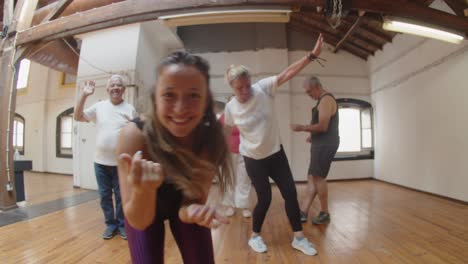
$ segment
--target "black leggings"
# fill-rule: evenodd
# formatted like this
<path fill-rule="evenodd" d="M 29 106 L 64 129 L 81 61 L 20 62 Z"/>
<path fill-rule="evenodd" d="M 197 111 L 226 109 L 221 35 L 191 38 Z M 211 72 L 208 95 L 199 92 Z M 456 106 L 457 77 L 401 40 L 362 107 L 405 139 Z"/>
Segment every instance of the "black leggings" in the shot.
<path fill-rule="evenodd" d="M 282 147 L 281 150 L 274 154 L 263 159 L 257 160 L 244 156 L 244 159 L 247 172 L 252 182 L 257 194 L 257 204 L 253 212 L 253 232 L 260 233 L 266 214 L 271 202 L 272 197 L 271 186 L 268 178 L 271 177 L 278 187 L 285 202 L 285 208 L 291 226 L 294 232 L 302 231 L 302 225 L 300 219 L 300 212 L 295 184 L 293 178 L 287 158 Z"/>

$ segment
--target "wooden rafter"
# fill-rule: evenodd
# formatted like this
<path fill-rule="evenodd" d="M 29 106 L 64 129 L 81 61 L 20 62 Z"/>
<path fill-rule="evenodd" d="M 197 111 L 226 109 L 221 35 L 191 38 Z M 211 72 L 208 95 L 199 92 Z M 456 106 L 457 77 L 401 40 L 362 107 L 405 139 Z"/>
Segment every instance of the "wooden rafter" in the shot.
<path fill-rule="evenodd" d="M 45 16 L 41 23 L 44 23 L 54 19 L 58 17 L 63 11 L 73 0 L 60 0 L 59 2 L 49 14 L 47 14 L 46 18 Z"/>
<path fill-rule="evenodd" d="M 366 16 L 362 19 L 363 21 L 358 28 L 356 33 L 358 33 L 360 39 L 362 35 L 370 36 L 366 39 L 373 38 L 372 43 L 380 48 L 382 44 L 392 41 L 393 37 L 391 34 L 385 34 L 384 32 L 377 30 L 372 27 L 368 25 L 372 19 L 366 14 Z M 319 22 L 323 24 L 324 29 L 328 30 L 332 30 L 328 24 L 324 24 L 324 16 L 315 12 L 308 12 L 306 13 L 303 12 L 299 13 L 294 13 L 293 16 L 298 16 L 306 20 L 306 21 L 312 19 Z M 353 19 L 355 20 L 359 17 L 356 15 L 349 14 L 341 20 L 341 24 L 351 27 L 354 23 Z M 331 33 L 336 34 L 337 31 L 331 31 Z M 342 27 L 338 27 L 338 31 L 341 28 Z"/>
<path fill-rule="evenodd" d="M 351 54 L 360 58 L 364 60 L 367 60 L 367 56 L 371 55 L 366 52 L 359 49 L 354 48 L 353 46 L 345 45 L 343 49 Z M 320 32 L 316 31 L 318 29 L 309 28 L 296 24 L 289 24 L 288 27 L 292 30 L 305 33 L 307 34 L 314 33 L 318 34 Z M 338 39 L 332 35 L 326 34 L 324 34 L 325 41 L 331 45 L 335 46 L 338 40 Z"/>
<path fill-rule="evenodd" d="M 105 6 L 69 16 L 44 24 L 39 25 L 18 34 L 17 44 L 23 44 L 36 41 L 40 39 L 50 40 L 54 39 L 105 28 L 153 19 L 161 15 L 171 12 L 189 9 L 191 10 L 203 8 L 208 9 L 215 7 L 230 7 L 238 5 L 246 5 L 246 0 L 233 0 L 215 1 L 209 0 L 185 1 L 127 0 L 127 1 Z M 403 17 L 408 17 L 425 22 L 430 22 L 468 33 L 468 21 L 462 18 L 433 9 L 424 7 L 410 2 L 406 3 L 402 9 L 402 0 L 353 0 L 352 5 L 352 9 L 386 14 Z M 307 1 L 299 0 L 281 0 L 271 1 L 249 0 L 247 5 L 254 5 L 258 4 L 267 5 L 283 5 L 287 6 L 300 5 L 313 7 L 324 3 L 320 0 L 311 0 Z"/>
<path fill-rule="evenodd" d="M 13 11 L 14 1 L 12 0 L 7 0 L 3 1 L 3 10 L 1 10 L 3 13 L 3 24 L 5 25 L 9 25 L 13 19 Z"/>
<path fill-rule="evenodd" d="M 352 41 L 356 40 L 357 41 L 364 43 L 370 47 L 375 50 L 381 50 L 383 45 L 377 42 L 373 39 L 371 39 L 361 34 L 359 34 L 360 30 L 358 29 L 353 35 L 350 39 Z"/>
<path fill-rule="evenodd" d="M 289 24 L 293 30 L 294 29 L 308 33 L 322 33 L 324 37 L 325 41 L 334 46 L 338 43 L 340 39 L 333 34 L 316 25 L 310 24 L 306 24 L 298 18 L 292 17 Z M 357 56 L 366 60 L 369 55 L 373 55 L 373 51 L 367 49 L 357 45 L 349 42 L 344 44 L 343 48 L 352 54 Z"/>
<path fill-rule="evenodd" d="M 341 39 L 339 37 L 343 36 L 347 33 L 339 29 L 335 29 L 331 28 L 328 24 L 324 22 L 324 17 L 319 15 L 311 15 L 313 16 L 302 14 L 295 14 L 290 18 L 297 23 L 301 23 L 309 27 L 313 27 L 317 30 L 321 32 L 326 32 L 329 36 L 333 36 L 336 40 L 333 45 L 337 45 Z M 353 46 L 358 49 L 365 50 L 369 55 L 374 53 L 380 46 L 373 45 L 363 40 L 357 36 L 352 36 L 346 43 Z"/>
<path fill-rule="evenodd" d="M 342 39 L 338 42 L 333 51 L 335 54 L 343 45 L 354 33 L 359 26 L 362 21 L 363 16 L 359 16 L 350 28 L 345 34 Z"/>
<path fill-rule="evenodd" d="M 394 38 L 377 30 L 364 24 L 361 24 L 360 26 L 360 30 L 364 30 L 372 35 L 377 38 L 381 39 L 385 42 L 392 42 L 393 39 Z"/>
<path fill-rule="evenodd" d="M 458 16 L 463 17 L 465 16 L 464 11 L 467 7 L 468 9 L 468 4 L 465 2 L 458 0 L 444 0 L 445 2 Z"/>
<path fill-rule="evenodd" d="M 426 23 L 438 25 L 446 28 L 464 32 L 468 37 L 468 20 L 445 12 L 423 6 L 410 2 L 405 2 L 402 0 L 394 0 L 390 1 L 380 0 L 353 0 L 353 8 L 359 10 L 363 10 L 368 12 L 381 13 L 388 15 L 416 20 Z"/>

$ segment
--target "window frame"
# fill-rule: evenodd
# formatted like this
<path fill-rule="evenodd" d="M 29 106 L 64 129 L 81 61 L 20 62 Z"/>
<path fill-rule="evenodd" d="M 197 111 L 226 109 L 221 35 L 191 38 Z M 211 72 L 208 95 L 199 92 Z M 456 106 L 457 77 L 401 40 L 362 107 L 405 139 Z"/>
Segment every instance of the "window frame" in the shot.
<path fill-rule="evenodd" d="M 75 88 L 76 84 L 76 82 L 74 83 L 65 83 L 66 79 L 66 77 L 67 73 L 63 72 L 60 72 L 60 87 L 63 88 Z M 76 74 L 75 77 L 76 78 L 77 78 Z"/>
<path fill-rule="evenodd" d="M 73 153 L 69 154 L 70 153 L 63 153 L 62 150 L 65 149 L 61 147 L 61 142 L 62 128 L 61 126 L 62 122 L 62 118 L 72 115 L 74 113 L 74 109 L 75 108 L 71 107 L 58 115 L 56 121 L 56 157 L 59 158 L 67 158 L 72 159 L 73 157 Z M 71 152 L 73 152 L 73 139 L 72 142 Z M 73 134 L 73 124 L 72 126 L 72 136 Z M 73 121 L 73 116 L 72 119 Z"/>
<path fill-rule="evenodd" d="M 357 152 L 337 152 L 335 156 L 334 161 L 360 160 L 374 159 L 374 130 L 373 109 L 372 105 L 368 102 L 362 100 L 351 98 L 340 98 L 336 99 L 337 107 L 337 112 L 341 108 L 346 108 L 359 109 L 360 123 L 361 151 Z M 362 111 L 364 110 L 370 110 L 370 126 L 372 138 L 372 146 L 369 148 L 363 148 L 363 128 Z"/>
<path fill-rule="evenodd" d="M 12 143 L 13 147 L 16 151 L 17 148 L 20 155 L 24 155 L 25 151 L 25 135 L 26 125 L 25 118 L 19 114 L 17 113 L 15 113 L 14 116 L 14 121 L 15 121 L 19 120 L 23 125 L 23 144 L 22 149 L 18 149 L 16 145 L 15 147 L 15 141 L 14 143 L 13 136 L 14 132 L 12 132 Z M 15 131 L 14 126 L 15 122 L 13 122 L 13 131 Z"/>

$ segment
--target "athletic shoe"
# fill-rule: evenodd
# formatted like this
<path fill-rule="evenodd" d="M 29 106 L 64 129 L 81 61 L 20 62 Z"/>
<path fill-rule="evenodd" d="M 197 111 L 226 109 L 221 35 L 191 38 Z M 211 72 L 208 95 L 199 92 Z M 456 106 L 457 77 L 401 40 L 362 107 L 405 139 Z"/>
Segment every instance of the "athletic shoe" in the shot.
<path fill-rule="evenodd" d="M 307 214 L 305 212 L 301 211 L 300 212 L 300 219 L 302 223 L 307 222 Z"/>
<path fill-rule="evenodd" d="M 127 240 L 127 237 L 126 232 L 124 227 L 119 227 L 119 233 L 122 239 Z"/>
<path fill-rule="evenodd" d="M 316 255 L 317 253 L 317 252 L 314 248 L 313 244 L 308 241 L 307 238 L 304 237 L 301 239 L 300 240 L 295 237 L 291 245 L 292 245 L 292 247 L 302 252 L 307 255 L 312 256 Z"/>
<path fill-rule="evenodd" d="M 254 236 L 249 239 L 248 244 L 253 250 L 259 253 L 263 253 L 267 251 L 267 247 L 264 242 L 261 236 Z"/>
<path fill-rule="evenodd" d="M 330 222 L 331 218 L 330 219 L 330 214 L 325 212 L 320 212 L 319 215 L 312 220 L 313 223 L 318 225 L 321 224 L 325 224 Z"/>
<path fill-rule="evenodd" d="M 108 240 L 114 237 L 116 233 L 116 230 L 114 228 L 108 227 L 107 227 L 102 236 L 103 239 Z"/>
<path fill-rule="evenodd" d="M 225 216 L 230 217 L 234 215 L 235 211 L 233 207 L 228 207 L 225 211 Z"/>
<path fill-rule="evenodd" d="M 248 209 L 243 209 L 242 214 L 244 218 L 250 218 L 252 215 L 251 211 Z"/>

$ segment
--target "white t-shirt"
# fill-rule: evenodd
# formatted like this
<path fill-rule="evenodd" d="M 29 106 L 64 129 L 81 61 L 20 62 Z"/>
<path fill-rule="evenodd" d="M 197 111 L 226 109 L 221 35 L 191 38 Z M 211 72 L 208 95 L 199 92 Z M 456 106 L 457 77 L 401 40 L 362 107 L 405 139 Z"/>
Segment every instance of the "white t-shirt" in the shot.
<path fill-rule="evenodd" d="M 229 101 L 225 108 L 225 123 L 229 126 L 237 126 L 240 132 L 240 142 L 239 151 L 241 155 L 256 159 L 262 159 L 280 151 L 280 141 L 279 132 L 277 124 L 275 112 L 274 99 L 277 89 L 277 76 L 271 76 L 257 82 L 251 86 L 252 95 L 247 102 L 241 103 L 235 98 Z"/>
<path fill-rule="evenodd" d="M 131 120 L 137 117 L 137 114 L 133 106 L 124 101 L 118 105 L 114 105 L 108 100 L 95 103 L 83 112 L 86 119 L 95 123 L 97 127 L 96 142 L 95 157 L 94 161 L 99 164 L 110 166 L 117 166 L 117 157 L 115 152 L 117 141 L 121 128 L 127 124 Z"/>

